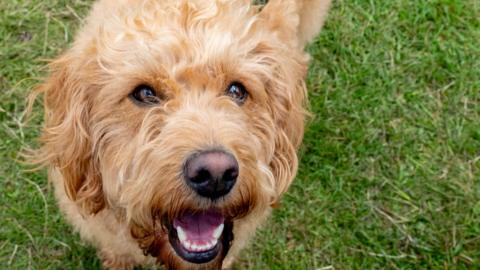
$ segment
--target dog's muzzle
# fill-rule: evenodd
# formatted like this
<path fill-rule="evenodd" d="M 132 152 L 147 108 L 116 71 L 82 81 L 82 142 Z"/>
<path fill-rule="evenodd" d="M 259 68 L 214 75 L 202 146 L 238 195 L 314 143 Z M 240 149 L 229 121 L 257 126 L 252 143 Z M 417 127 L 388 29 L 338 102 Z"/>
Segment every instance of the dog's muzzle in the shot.
<path fill-rule="evenodd" d="M 226 256 L 231 242 L 233 238 L 233 222 L 227 218 L 216 208 L 208 209 L 192 209 L 182 211 L 179 216 L 172 218 L 166 221 L 169 237 L 169 242 L 179 257 L 189 262 L 198 264 L 210 262 L 219 256 Z M 222 197 L 226 196 L 233 188 L 239 174 L 239 166 L 235 157 L 231 154 L 223 150 L 214 149 L 197 152 L 189 156 L 184 163 L 183 172 L 184 181 L 196 194 L 213 202 Z"/>

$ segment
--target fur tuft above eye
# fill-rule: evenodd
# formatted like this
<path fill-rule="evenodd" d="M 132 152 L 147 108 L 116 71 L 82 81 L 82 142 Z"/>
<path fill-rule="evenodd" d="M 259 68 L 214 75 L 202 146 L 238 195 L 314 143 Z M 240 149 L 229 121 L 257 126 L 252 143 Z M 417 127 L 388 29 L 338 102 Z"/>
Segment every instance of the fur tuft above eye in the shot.
<path fill-rule="evenodd" d="M 150 86 L 142 84 L 142 85 L 137 86 L 129 95 L 130 99 L 132 99 L 137 105 L 144 106 L 146 105 L 149 106 L 155 105 L 160 103 L 162 99 L 156 92 L 154 88 Z"/>

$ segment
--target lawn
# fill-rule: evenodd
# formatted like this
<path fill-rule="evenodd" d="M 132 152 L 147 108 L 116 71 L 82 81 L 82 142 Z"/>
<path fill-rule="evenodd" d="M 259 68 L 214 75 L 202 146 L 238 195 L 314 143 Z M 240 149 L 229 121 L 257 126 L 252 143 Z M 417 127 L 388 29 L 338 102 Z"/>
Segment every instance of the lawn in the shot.
<path fill-rule="evenodd" d="M 435 0 L 399 1 L 337 0 L 324 30 L 308 49 L 312 56 L 308 82 L 312 114 L 301 153 L 302 161 L 297 179 L 270 221 L 257 235 L 250 248 L 243 253 L 236 269 L 480 269 L 480 0 Z M 44 172 L 29 172 L 17 161 L 19 148 L 34 145 L 41 126 L 42 106 L 36 103 L 30 122 L 25 123 L 25 100 L 28 92 L 45 76 L 45 62 L 66 49 L 92 1 L 40 0 L 1 0 L 0 8 L 0 269 L 100 269 L 94 250 L 73 233 L 58 211 Z"/>

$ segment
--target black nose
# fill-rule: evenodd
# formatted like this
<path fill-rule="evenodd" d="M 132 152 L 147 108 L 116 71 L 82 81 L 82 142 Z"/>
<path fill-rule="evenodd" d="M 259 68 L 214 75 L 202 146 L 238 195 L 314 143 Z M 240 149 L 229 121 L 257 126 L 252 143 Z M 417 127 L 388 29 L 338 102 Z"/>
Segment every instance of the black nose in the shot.
<path fill-rule="evenodd" d="M 184 169 L 184 174 L 187 184 L 201 196 L 212 199 L 216 199 L 225 195 L 228 194 L 235 184 L 239 172 L 238 163 L 234 156 L 224 151 L 218 150 L 213 150 L 209 151 L 205 151 L 193 154 L 186 161 Z"/>

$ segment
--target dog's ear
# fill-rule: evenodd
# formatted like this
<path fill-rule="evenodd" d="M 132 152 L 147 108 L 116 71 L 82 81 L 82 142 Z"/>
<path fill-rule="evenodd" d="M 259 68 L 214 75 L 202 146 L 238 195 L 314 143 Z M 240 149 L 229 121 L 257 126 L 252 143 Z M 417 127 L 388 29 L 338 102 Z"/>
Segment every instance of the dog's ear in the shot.
<path fill-rule="evenodd" d="M 286 42 L 293 42 L 298 46 L 302 48 L 316 36 L 320 31 L 323 25 L 332 0 L 269 0 L 259 15 L 267 21 L 270 28 L 280 34 L 282 39 Z"/>
<path fill-rule="evenodd" d="M 272 205 L 277 204 L 282 195 L 286 192 L 294 179 L 296 175 L 298 166 L 298 160 L 297 153 L 303 138 L 306 112 L 303 108 L 305 96 L 305 89 L 303 84 L 299 84 L 295 90 L 293 95 L 290 95 L 289 100 L 283 102 L 273 101 L 274 118 L 276 123 L 275 138 L 275 149 L 273 157 L 270 163 L 270 168 L 275 179 L 275 184 L 276 198 L 273 199 Z"/>
<path fill-rule="evenodd" d="M 63 177 L 66 194 L 88 213 L 97 213 L 106 205 L 103 195 L 101 178 L 94 157 L 94 150 L 92 144 L 89 127 L 90 113 L 92 102 L 88 92 L 92 90 L 80 76 L 80 72 L 72 64 L 73 59 L 67 53 L 51 64 L 51 75 L 37 90 L 44 96 L 45 119 L 45 126 L 41 139 L 42 146 L 37 155 L 37 160 L 52 166 L 60 172 Z"/>

